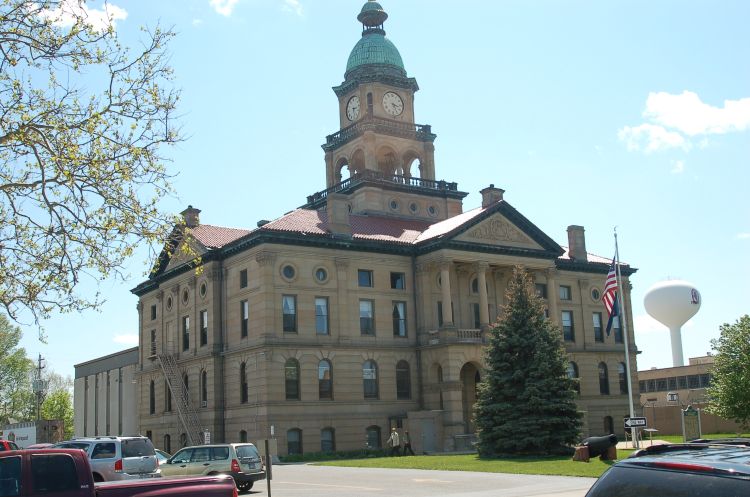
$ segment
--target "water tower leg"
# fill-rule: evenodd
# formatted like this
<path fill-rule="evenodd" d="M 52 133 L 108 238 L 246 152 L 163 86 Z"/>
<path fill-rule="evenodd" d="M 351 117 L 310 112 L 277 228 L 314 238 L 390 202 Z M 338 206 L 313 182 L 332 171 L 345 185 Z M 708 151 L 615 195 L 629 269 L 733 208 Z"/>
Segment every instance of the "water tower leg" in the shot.
<path fill-rule="evenodd" d="M 682 346 L 681 335 L 681 327 L 674 327 L 670 329 L 671 345 L 672 349 L 673 367 L 684 366 L 683 350 Z"/>

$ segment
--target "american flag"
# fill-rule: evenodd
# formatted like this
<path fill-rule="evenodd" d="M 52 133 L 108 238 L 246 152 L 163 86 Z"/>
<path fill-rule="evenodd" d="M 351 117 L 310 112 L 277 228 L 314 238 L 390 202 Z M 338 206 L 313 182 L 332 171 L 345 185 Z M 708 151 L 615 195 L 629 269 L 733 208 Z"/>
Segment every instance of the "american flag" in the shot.
<path fill-rule="evenodd" d="M 618 290 L 615 260 L 613 257 L 613 259 L 607 275 L 603 292 L 602 300 L 608 313 L 609 318 L 606 330 L 608 336 L 609 336 L 614 318 L 619 315 L 617 290 Z"/>

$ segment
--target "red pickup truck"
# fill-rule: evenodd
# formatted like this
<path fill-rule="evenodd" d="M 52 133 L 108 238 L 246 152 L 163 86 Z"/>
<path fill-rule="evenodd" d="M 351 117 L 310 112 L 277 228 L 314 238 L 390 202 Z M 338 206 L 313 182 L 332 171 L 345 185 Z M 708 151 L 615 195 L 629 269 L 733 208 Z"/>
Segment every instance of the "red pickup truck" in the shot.
<path fill-rule="evenodd" d="M 227 475 L 186 478 L 155 478 L 99 483 L 94 483 L 88 459 L 81 449 L 33 449 L 0 452 L 0 496 L 91 497 L 166 497 L 170 496 L 237 497 L 238 493 L 233 479 Z"/>

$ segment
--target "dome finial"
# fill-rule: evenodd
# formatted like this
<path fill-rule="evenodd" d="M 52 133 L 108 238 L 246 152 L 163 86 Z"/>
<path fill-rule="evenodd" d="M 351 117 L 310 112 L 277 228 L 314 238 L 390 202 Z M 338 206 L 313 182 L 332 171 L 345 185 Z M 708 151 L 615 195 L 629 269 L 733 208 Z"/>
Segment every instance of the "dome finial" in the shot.
<path fill-rule="evenodd" d="M 383 9 L 381 5 L 375 0 L 368 0 L 362 8 L 357 18 L 363 25 L 365 31 L 376 29 L 383 30 L 383 25 L 388 16 L 388 15 Z"/>

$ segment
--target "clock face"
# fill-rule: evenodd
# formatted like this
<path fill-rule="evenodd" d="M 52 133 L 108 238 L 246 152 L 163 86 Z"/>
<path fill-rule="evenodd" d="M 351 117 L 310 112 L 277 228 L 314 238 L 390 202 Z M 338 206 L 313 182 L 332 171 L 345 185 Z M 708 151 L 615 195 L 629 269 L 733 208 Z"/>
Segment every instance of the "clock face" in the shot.
<path fill-rule="evenodd" d="M 399 116 L 403 111 L 404 107 L 403 102 L 400 96 L 393 92 L 386 92 L 383 96 L 382 104 L 385 112 L 393 116 Z"/>
<path fill-rule="evenodd" d="M 360 110 L 360 101 L 359 97 L 355 95 L 350 98 L 347 104 L 346 111 L 346 115 L 349 120 L 352 121 L 356 120 L 359 116 Z"/>

